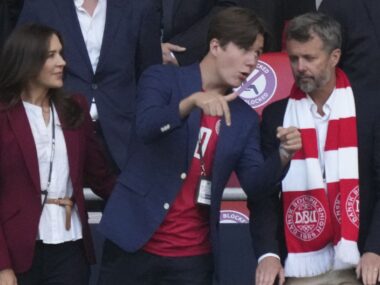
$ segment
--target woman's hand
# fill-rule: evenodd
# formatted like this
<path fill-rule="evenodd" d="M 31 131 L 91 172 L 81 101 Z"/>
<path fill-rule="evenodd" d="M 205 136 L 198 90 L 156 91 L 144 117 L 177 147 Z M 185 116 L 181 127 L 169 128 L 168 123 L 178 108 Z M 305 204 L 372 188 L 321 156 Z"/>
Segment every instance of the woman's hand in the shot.
<path fill-rule="evenodd" d="M 17 280 L 14 271 L 11 269 L 3 269 L 5 270 L 0 270 L 0 285 L 17 285 Z"/>

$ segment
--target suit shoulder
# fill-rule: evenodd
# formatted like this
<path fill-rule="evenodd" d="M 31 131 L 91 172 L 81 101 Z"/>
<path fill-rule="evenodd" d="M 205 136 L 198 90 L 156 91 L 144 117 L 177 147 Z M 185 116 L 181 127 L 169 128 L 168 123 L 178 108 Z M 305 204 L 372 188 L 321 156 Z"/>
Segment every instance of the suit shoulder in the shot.
<path fill-rule="evenodd" d="M 284 113 L 288 102 L 288 98 L 286 98 L 274 102 L 265 107 L 263 111 L 263 117 L 268 115 L 271 114 L 280 114 Z"/>
<path fill-rule="evenodd" d="M 0 102 L 0 115 L 2 115 L 2 116 L 6 114 L 12 107 L 9 107 L 9 104 L 4 102 Z M 17 106 L 20 102 L 17 102 L 19 103 L 16 103 Z"/>
<path fill-rule="evenodd" d="M 156 64 L 148 67 L 143 73 L 154 73 L 169 72 L 167 71 L 178 69 L 178 67 L 173 65 Z"/>
<path fill-rule="evenodd" d="M 31 4 L 42 3 L 47 2 L 47 0 L 24 0 L 24 6 L 27 4 Z"/>
<path fill-rule="evenodd" d="M 152 65 L 147 68 L 142 74 L 140 80 L 140 82 L 152 77 L 157 78 L 164 81 L 161 82 L 164 83 L 169 79 L 176 73 L 177 73 L 179 68 L 175 66 L 171 65 L 155 64 L 157 65 Z"/>
<path fill-rule="evenodd" d="M 143 12 L 148 12 L 150 8 L 151 9 L 161 9 L 161 1 L 153 0 L 141 0 L 137 1 L 133 1 L 135 5 L 134 7 L 141 10 Z M 124 2 L 125 1 L 125 6 L 129 5 L 129 1 L 121 0 Z"/>
<path fill-rule="evenodd" d="M 19 102 L 15 104 L 17 105 L 9 107 L 8 103 L 0 102 L 0 128 L 2 128 L 6 121 L 7 122 L 9 120 L 8 116 L 9 112 L 11 112 L 14 108 L 18 108 L 19 105 L 23 103 Z"/>
<path fill-rule="evenodd" d="M 27 7 L 32 7 L 41 8 L 42 9 L 50 4 L 51 0 L 24 0 L 23 8 L 21 9 L 29 8 Z M 66 0 L 62 0 L 60 1 L 64 1 Z"/>
<path fill-rule="evenodd" d="M 229 104 L 231 115 L 231 116 L 235 118 L 239 118 L 238 121 L 245 122 L 250 122 L 254 123 L 259 122 L 259 116 L 255 110 L 250 106 L 242 99 L 239 97 L 233 101 Z"/>
<path fill-rule="evenodd" d="M 234 101 L 237 105 L 243 112 L 247 113 L 247 115 L 251 116 L 258 117 L 258 113 L 241 98 L 239 97 Z"/>

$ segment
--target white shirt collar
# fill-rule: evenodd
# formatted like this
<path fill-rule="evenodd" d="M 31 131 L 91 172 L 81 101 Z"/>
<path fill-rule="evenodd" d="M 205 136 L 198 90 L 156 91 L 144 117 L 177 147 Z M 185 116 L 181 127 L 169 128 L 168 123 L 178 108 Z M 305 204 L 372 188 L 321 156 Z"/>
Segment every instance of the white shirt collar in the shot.
<path fill-rule="evenodd" d="M 74 5 L 77 6 L 75 7 L 79 9 L 81 6 L 82 8 L 82 6 L 84 2 L 84 0 L 74 0 Z"/>
<path fill-rule="evenodd" d="M 322 108 L 325 115 L 323 116 L 320 115 L 317 111 L 317 106 L 311 97 L 307 94 L 306 95 L 307 99 L 307 103 L 311 112 L 314 117 L 323 120 L 328 120 L 330 116 L 334 98 L 335 96 L 335 88 L 333 91 L 326 102 L 325 103 Z"/>
<path fill-rule="evenodd" d="M 82 8 L 84 1 L 85 0 L 74 0 L 74 4 L 77 9 L 78 9 Z M 107 0 L 98 0 L 98 4 L 96 5 L 100 5 L 99 4 L 104 2 L 105 1 Z"/>

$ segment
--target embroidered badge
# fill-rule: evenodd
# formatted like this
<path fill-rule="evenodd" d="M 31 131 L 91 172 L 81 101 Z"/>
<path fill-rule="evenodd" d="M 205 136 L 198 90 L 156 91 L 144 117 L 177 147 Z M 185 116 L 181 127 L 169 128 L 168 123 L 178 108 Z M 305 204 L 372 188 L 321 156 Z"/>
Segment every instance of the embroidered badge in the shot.
<path fill-rule="evenodd" d="M 303 195 L 293 200 L 287 210 L 286 215 L 286 223 L 289 230 L 295 237 L 304 241 L 310 241 L 316 239 L 323 231 L 325 227 L 326 223 L 326 212 L 322 205 L 320 201 L 314 197 L 306 195 Z"/>

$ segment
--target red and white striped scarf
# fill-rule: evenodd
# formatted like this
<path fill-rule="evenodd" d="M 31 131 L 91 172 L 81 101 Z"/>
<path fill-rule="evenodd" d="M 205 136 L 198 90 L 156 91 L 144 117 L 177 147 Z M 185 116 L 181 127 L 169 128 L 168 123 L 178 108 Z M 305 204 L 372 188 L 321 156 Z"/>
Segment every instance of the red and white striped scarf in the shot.
<path fill-rule="evenodd" d="M 285 276 L 302 277 L 309 277 L 324 273 L 331 269 L 338 269 L 352 267 L 358 263 L 360 256 L 357 245 L 359 222 L 359 191 L 358 156 L 355 103 L 351 87 L 346 75 L 338 68 L 336 74 L 336 88 L 331 96 L 331 112 L 328 124 L 327 134 L 324 151 L 325 165 L 325 182 L 324 182 L 318 156 L 318 149 L 317 136 L 314 120 L 305 94 L 295 85 L 293 86 L 285 114 L 283 123 L 284 127 L 295 126 L 300 130 L 303 144 L 302 149 L 296 153 L 291 162 L 289 170 L 282 183 L 282 191 L 284 206 L 284 225 L 288 256 L 285 262 Z"/>

